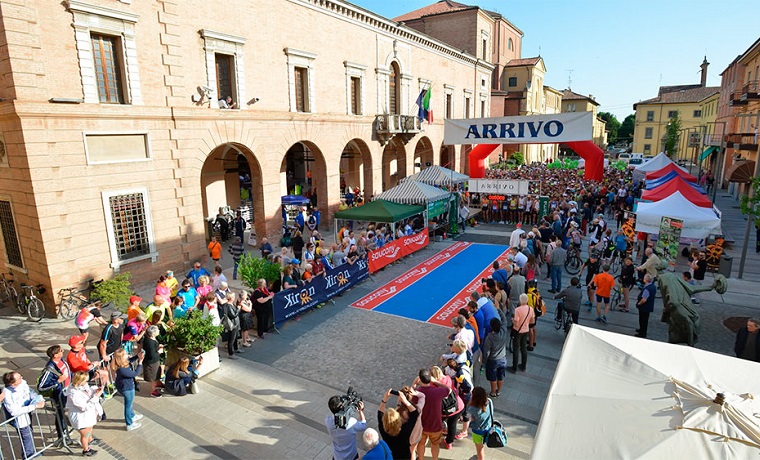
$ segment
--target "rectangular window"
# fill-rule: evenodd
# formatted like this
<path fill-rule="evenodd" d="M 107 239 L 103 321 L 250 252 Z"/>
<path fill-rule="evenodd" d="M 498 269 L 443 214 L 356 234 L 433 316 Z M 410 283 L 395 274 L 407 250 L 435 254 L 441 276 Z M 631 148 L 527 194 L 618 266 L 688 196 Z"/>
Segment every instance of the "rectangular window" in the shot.
<path fill-rule="evenodd" d="M 468 97 L 466 97 L 465 100 L 465 118 L 470 118 L 470 109 L 471 99 Z"/>
<path fill-rule="evenodd" d="M 486 117 L 486 103 L 485 101 L 481 101 L 480 107 L 481 117 L 482 118 Z"/>
<path fill-rule="evenodd" d="M 651 144 L 645 144 L 644 147 L 644 152 L 642 153 L 651 153 Z"/>
<path fill-rule="evenodd" d="M 149 232 L 143 193 L 133 193 L 131 194 L 110 196 L 108 199 L 110 210 L 116 254 L 119 261 L 124 261 L 151 253 Z"/>
<path fill-rule="evenodd" d="M 646 128 L 645 129 L 645 139 L 652 139 L 653 135 L 653 129 L 652 127 L 648 127 Z"/>
<path fill-rule="evenodd" d="M 483 39 L 482 42 L 482 58 L 487 61 L 489 60 L 488 52 L 487 39 Z"/>
<path fill-rule="evenodd" d="M 517 77 L 509 77 L 508 80 L 508 86 L 511 87 L 516 87 L 517 85 Z"/>
<path fill-rule="evenodd" d="M 647 111 L 646 117 L 646 121 L 649 122 L 655 121 L 654 120 L 654 111 Z"/>
<path fill-rule="evenodd" d="M 678 116 L 678 111 L 676 110 L 670 110 L 672 111 L 668 111 L 668 118 L 671 119 Z"/>
<path fill-rule="evenodd" d="M 351 114 L 358 115 L 362 114 L 361 99 L 361 77 L 350 77 L 351 102 Z"/>
<path fill-rule="evenodd" d="M 295 96 L 296 108 L 297 112 L 309 112 L 308 101 L 309 100 L 308 93 L 308 69 L 303 67 L 294 67 Z"/>
<path fill-rule="evenodd" d="M 693 115 L 694 118 L 701 118 L 702 114 L 702 110 L 694 110 Z"/>
<path fill-rule="evenodd" d="M 11 205 L 10 201 L 0 201 L 0 223 L 8 264 L 12 265 L 19 268 L 24 268 L 21 251 Z"/>
<path fill-rule="evenodd" d="M 124 99 L 122 80 L 120 42 L 118 37 L 98 34 L 91 34 L 95 72 L 100 102 L 107 103 L 124 104 Z"/>
<path fill-rule="evenodd" d="M 452 118 L 452 95 L 450 94 L 446 94 L 445 97 L 445 118 L 449 119 Z"/>
<path fill-rule="evenodd" d="M 215 59 L 217 88 L 216 89 L 217 93 L 216 98 L 220 99 L 235 95 L 234 74 L 234 56 L 225 54 L 215 53 Z"/>

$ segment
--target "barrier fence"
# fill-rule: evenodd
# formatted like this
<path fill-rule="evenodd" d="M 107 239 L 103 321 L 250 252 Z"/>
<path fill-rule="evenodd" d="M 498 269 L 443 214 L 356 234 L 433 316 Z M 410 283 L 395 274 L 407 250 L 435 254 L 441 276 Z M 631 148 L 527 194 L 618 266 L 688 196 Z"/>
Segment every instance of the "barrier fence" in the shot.
<path fill-rule="evenodd" d="M 72 442 L 67 432 L 60 436 L 55 424 L 66 427 L 66 423 L 62 424 L 52 399 L 46 398 L 44 407 L 27 414 L 23 414 L 4 420 L 0 425 L 0 459 L 7 460 L 16 460 L 36 458 L 42 455 L 47 450 L 51 448 L 65 448 L 70 454 L 74 453 L 68 446 Z M 24 425 L 27 416 L 31 422 L 27 427 L 17 428 L 18 424 Z"/>

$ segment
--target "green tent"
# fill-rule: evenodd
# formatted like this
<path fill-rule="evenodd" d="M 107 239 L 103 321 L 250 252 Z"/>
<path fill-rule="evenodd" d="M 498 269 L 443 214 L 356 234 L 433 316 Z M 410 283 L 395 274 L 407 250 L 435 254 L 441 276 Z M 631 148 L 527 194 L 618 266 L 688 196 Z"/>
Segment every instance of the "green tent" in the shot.
<path fill-rule="evenodd" d="M 425 207 L 416 205 L 409 205 L 396 203 L 384 200 L 376 200 L 366 204 L 335 213 L 335 219 L 375 222 L 393 223 L 424 212 Z"/>

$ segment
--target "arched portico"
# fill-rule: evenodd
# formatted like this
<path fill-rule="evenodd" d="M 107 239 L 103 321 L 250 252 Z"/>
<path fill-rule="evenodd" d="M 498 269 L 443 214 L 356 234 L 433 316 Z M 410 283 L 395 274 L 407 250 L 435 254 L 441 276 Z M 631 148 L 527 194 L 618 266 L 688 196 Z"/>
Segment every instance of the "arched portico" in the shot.
<path fill-rule="evenodd" d="M 320 149 L 313 143 L 309 141 L 299 141 L 292 145 L 286 152 L 281 164 L 280 172 L 281 180 L 281 195 L 301 195 L 310 199 L 312 206 L 317 208 L 324 213 L 327 209 L 327 183 L 326 162 Z"/>
<path fill-rule="evenodd" d="M 451 145 L 442 144 L 440 148 L 439 165 L 452 170 L 457 170 L 456 157 L 456 150 L 455 146 Z"/>
<path fill-rule="evenodd" d="M 430 139 L 424 135 L 418 141 L 415 147 L 414 157 L 413 160 L 414 168 L 413 173 L 416 173 L 425 168 L 433 164 L 434 160 L 434 153 Z"/>
<path fill-rule="evenodd" d="M 341 194 L 345 193 L 345 189 L 349 187 L 353 190 L 357 188 L 361 191 L 362 195 L 369 198 L 373 191 L 372 159 L 370 149 L 362 139 L 354 138 L 345 145 L 341 154 L 340 163 L 340 182 Z"/>
<path fill-rule="evenodd" d="M 384 147 L 382 158 L 382 191 L 392 188 L 399 183 L 400 179 L 406 177 L 407 166 L 406 153 L 403 143 L 395 137 Z"/>

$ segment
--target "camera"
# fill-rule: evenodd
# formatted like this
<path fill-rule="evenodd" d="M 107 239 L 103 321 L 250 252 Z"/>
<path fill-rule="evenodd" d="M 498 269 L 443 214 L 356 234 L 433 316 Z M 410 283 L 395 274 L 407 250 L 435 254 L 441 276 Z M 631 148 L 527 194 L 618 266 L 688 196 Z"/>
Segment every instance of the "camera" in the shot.
<path fill-rule="evenodd" d="M 359 406 L 362 402 L 362 398 L 356 392 L 352 386 L 347 389 L 346 395 L 339 396 L 339 401 L 336 401 L 336 407 L 337 411 L 333 410 L 335 427 L 341 429 L 345 429 L 350 418 L 352 417 L 358 419 Z"/>
<path fill-rule="evenodd" d="M 399 391 L 394 389 L 392 389 L 391 391 L 390 389 L 390 394 L 393 395 L 397 396 L 399 395 Z"/>

